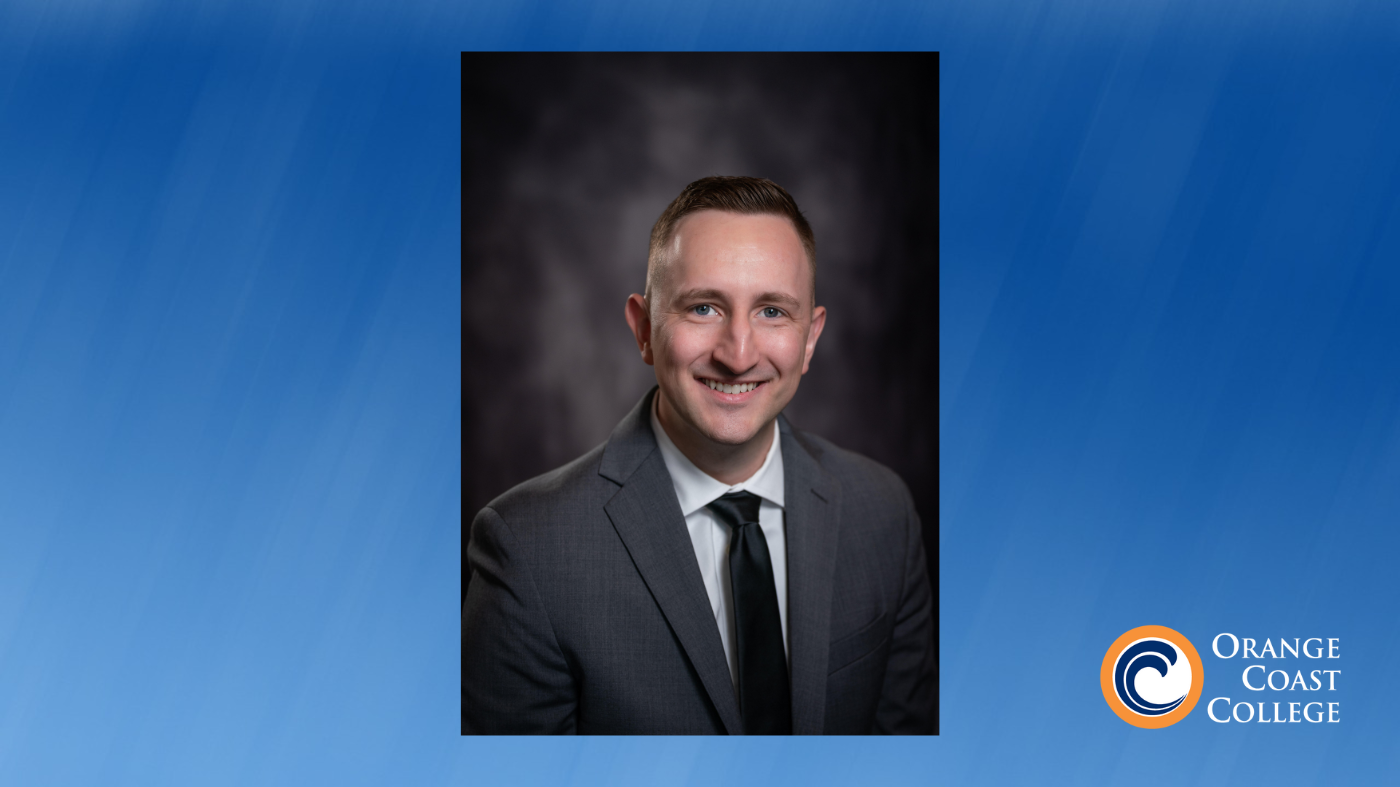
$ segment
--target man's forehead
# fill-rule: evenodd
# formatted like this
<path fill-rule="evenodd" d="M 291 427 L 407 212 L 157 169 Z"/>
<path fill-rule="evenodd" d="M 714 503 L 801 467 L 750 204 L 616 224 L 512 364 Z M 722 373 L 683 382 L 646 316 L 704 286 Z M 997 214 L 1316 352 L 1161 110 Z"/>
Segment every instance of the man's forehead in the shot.
<path fill-rule="evenodd" d="M 713 285 L 752 283 L 768 288 L 781 283 L 800 290 L 811 286 L 808 278 L 811 274 L 804 247 L 790 221 L 781 216 L 737 214 L 710 210 L 686 216 L 678 228 L 670 250 L 670 278 L 683 289 L 689 288 L 681 280 L 700 287 L 702 279 Z"/>
<path fill-rule="evenodd" d="M 784 216 L 772 214 L 744 214 L 710 209 L 696 212 L 683 217 L 677 225 L 672 241 L 672 250 L 684 253 L 693 250 L 716 250 L 747 246 L 760 246 L 771 252 L 805 254 L 800 238 L 791 221 Z"/>

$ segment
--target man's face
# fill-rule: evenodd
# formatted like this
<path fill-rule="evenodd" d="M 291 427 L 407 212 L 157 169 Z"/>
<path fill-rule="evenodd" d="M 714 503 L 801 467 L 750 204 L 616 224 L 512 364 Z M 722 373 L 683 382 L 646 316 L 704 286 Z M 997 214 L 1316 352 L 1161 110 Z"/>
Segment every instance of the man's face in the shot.
<path fill-rule="evenodd" d="M 722 445 L 739 445 L 750 441 L 791 401 L 806 370 L 824 323 L 825 310 L 812 304 L 813 273 L 796 230 L 784 216 L 746 215 L 709 210 L 687 215 L 678 226 L 669 251 L 669 263 L 653 288 L 648 343 L 642 343 L 643 358 L 654 365 L 664 403 L 680 420 L 675 426 Z M 635 324 L 639 342 L 645 337 L 645 325 Z"/>

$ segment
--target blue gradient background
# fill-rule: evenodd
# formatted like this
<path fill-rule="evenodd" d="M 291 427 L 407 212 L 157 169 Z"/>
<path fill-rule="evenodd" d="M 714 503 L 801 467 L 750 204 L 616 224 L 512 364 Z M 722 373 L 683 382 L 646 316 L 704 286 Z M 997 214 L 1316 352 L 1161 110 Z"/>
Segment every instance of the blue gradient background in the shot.
<path fill-rule="evenodd" d="M 0 7 L 0 784 L 307 784 L 1386 783 L 1400 779 L 1395 721 L 1400 473 L 1400 15 L 1389 3 L 888 3 L 508 4 L 19 2 Z M 940 372 L 942 736 L 927 740 L 467 739 L 458 738 L 460 491 L 459 49 L 932 48 L 942 53 Z M 1240 663 L 1209 654 L 1213 635 L 1340 637 L 1340 663 L 1341 725 L 1213 725 L 1199 708 L 1168 730 L 1135 730 L 1113 716 L 1098 693 L 1098 662 L 1119 633 L 1154 622 L 1194 639 L 1206 665 L 1205 698 L 1240 694 Z"/>

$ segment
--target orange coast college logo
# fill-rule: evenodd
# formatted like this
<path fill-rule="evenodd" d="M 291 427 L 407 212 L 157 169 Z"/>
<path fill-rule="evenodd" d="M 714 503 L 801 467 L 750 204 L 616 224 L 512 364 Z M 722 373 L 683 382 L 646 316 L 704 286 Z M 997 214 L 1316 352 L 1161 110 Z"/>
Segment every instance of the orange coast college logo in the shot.
<path fill-rule="evenodd" d="M 1176 723 L 1189 714 L 1201 696 L 1204 676 L 1201 659 L 1192 644 L 1181 634 L 1167 627 L 1150 625 L 1132 629 L 1118 638 L 1107 651 L 1101 667 L 1101 686 L 1105 700 L 1116 714 L 1128 723 L 1141 728 L 1162 728 Z"/>

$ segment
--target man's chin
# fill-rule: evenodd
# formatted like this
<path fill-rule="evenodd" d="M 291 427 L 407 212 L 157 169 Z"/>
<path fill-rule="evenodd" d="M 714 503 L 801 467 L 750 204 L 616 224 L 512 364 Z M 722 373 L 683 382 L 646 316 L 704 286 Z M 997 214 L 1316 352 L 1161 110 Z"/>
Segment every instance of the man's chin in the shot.
<path fill-rule="evenodd" d="M 675 412 L 679 419 L 688 425 L 693 433 L 717 445 L 736 447 L 747 444 L 762 432 L 765 427 L 771 428 L 772 416 L 763 419 L 762 412 L 767 409 L 759 407 L 760 402 L 752 402 L 742 408 L 742 414 L 731 409 L 716 407 L 710 402 L 688 398 L 683 400 L 684 408 L 676 408 Z"/>
<path fill-rule="evenodd" d="M 741 446 L 750 442 L 764 430 L 765 423 L 751 424 L 707 424 L 699 431 L 708 439 L 717 444 L 729 446 Z"/>

